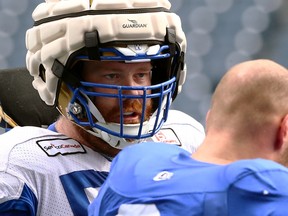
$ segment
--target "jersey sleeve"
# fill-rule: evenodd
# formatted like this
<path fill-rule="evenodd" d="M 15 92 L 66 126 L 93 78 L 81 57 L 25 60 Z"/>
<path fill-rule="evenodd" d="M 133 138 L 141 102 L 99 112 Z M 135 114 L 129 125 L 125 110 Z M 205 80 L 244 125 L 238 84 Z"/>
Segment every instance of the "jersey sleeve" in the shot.
<path fill-rule="evenodd" d="M 20 180 L 14 176 L 11 175 L 4 172 L 0 172 L 0 215 L 36 215 L 37 209 L 37 200 L 35 195 L 29 187 Z"/>

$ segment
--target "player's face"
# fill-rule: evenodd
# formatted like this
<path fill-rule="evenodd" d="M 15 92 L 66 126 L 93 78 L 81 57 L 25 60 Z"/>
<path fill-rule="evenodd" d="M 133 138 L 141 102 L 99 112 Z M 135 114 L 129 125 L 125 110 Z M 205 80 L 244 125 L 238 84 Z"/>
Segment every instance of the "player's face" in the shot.
<path fill-rule="evenodd" d="M 133 63 L 129 63 L 110 61 L 88 61 L 84 63 L 83 73 L 83 77 L 84 81 L 111 85 L 128 86 L 147 86 L 151 85 L 151 71 L 152 67 L 150 62 Z M 99 110 L 106 121 L 107 122 L 111 122 L 120 123 L 120 111 L 119 102 L 118 98 L 100 97 L 95 97 L 93 101 L 96 106 Z M 123 99 L 124 123 L 127 124 L 132 124 L 139 123 L 141 118 L 142 107 L 143 101 L 138 99 Z M 151 114 L 152 110 L 152 99 L 147 99 L 146 104 L 147 102 L 145 113 L 145 120 L 147 120 Z M 97 92 L 106 93 L 118 93 L 116 89 L 98 88 L 94 87 L 93 91 Z M 127 90 L 122 92 L 123 94 L 136 95 L 143 95 L 143 91 L 137 90 Z"/>

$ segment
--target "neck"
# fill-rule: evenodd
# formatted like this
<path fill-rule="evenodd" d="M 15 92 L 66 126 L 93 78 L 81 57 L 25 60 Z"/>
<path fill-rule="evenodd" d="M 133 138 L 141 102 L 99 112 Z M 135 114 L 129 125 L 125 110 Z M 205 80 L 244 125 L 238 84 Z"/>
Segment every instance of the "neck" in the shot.
<path fill-rule="evenodd" d="M 261 158 L 266 159 L 275 160 L 273 152 L 268 146 L 267 143 L 258 142 L 254 140 L 242 139 L 235 139 L 235 137 L 231 137 L 230 134 L 225 134 L 211 135 L 211 137 L 208 133 L 204 141 L 200 146 L 195 153 L 193 153 L 191 157 L 197 160 L 209 163 L 218 164 L 223 165 L 231 163 L 238 160 L 246 159 L 250 159 Z"/>
<path fill-rule="evenodd" d="M 57 120 L 56 125 L 56 130 L 60 133 L 64 134 L 66 136 L 76 140 L 82 144 L 82 145 L 86 146 L 99 153 L 104 154 L 111 157 L 115 157 L 119 152 L 121 150 L 111 147 L 108 143 L 97 137 L 89 133 L 83 128 L 77 125 L 73 122 L 62 116 Z"/>

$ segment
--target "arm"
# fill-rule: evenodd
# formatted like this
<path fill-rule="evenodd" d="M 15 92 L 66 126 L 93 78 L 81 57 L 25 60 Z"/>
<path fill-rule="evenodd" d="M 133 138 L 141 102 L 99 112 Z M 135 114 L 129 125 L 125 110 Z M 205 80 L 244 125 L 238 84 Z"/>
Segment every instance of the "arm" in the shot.
<path fill-rule="evenodd" d="M 14 215 L 18 216 L 27 215 L 36 215 L 37 207 L 37 201 L 36 197 L 30 188 L 16 177 L 6 173 L 1 172 L 0 175 L 0 215 Z"/>
<path fill-rule="evenodd" d="M 29 212 L 17 211 L 16 210 L 14 211 L 1 212 L 1 216 L 13 216 L 11 215 L 16 216 L 30 216 L 31 214 Z"/>

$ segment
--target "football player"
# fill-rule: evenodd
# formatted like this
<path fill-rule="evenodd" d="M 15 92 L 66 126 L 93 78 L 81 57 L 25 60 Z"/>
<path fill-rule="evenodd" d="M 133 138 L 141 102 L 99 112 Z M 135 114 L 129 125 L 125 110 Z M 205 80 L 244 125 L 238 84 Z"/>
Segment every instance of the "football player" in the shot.
<path fill-rule="evenodd" d="M 212 98 L 212 105 L 207 117 L 206 137 L 196 152 L 191 154 L 180 148 L 174 146 L 152 142 L 128 147 L 118 154 L 112 163 L 110 174 L 100 191 L 98 196 L 89 208 L 89 216 L 136 215 L 150 215 L 173 216 L 183 215 L 198 216 L 207 215 L 211 216 L 276 215 L 287 215 L 288 190 L 287 186 L 288 178 L 288 74 L 287 69 L 269 60 L 255 60 L 242 63 L 232 68 L 219 83 Z"/>
<path fill-rule="evenodd" d="M 168 0 L 93 0 L 47 0 L 37 6 L 33 13 L 34 25 L 26 34 L 27 57 L 26 62 L 30 74 L 34 77 L 33 86 L 38 92 L 42 100 L 49 106 L 55 106 L 61 114 L 60 118 L 47 129 L 32 127 L 17 127 L 0 136 L 0 214 L 27 215 L 86 215 L 88 205 L 96 196 L 99 188 L 109 173 L 111 160 L 124 147 L 146 141 L 166 142 L 194 153 L 204 138 L 204 127 L 193 118 L 182 112 L 170 109 L 171 103 L 181 91 L 186 75 L 185 57 L 186 49 L 186 41 L 179 16 L 170 11 L 170 4 Z"/>

